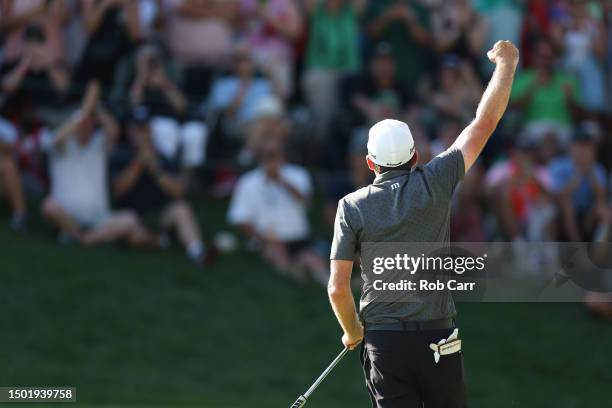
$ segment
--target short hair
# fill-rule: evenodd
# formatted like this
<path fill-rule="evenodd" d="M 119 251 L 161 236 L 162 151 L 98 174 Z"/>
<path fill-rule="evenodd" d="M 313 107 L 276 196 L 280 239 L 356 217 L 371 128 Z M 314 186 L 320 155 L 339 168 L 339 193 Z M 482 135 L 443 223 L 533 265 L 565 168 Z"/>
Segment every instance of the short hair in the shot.
<path fill-rule="evenodd" d="M 417 154 L 414 154 L 412 158 L 407 162 L 399 166 L 393 167 L 388 167 L 382 166 L 375 164 L 375 169 L 378 174 L 382 174 L 388 171 L 395 170 L 411 171 L 414 166 L 415 166 L 417 158 Z"/>

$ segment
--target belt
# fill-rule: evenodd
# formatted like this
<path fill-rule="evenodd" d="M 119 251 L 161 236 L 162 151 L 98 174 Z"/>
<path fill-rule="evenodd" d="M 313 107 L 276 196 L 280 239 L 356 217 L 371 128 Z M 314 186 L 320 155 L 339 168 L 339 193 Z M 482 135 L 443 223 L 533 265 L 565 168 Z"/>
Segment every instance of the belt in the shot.
<path fill-rule="evenodd" d="M 366 324 L 365 329 L 367 331 L 380 331 L 384 330 L 389 331 L 419 331 L 440 330 L 454 328 L 455 326 L 455 318 L 446 318 L 444 319 L 432 320 L 414 321 L 402 320 L 392 323 L 370 324 Z"/>

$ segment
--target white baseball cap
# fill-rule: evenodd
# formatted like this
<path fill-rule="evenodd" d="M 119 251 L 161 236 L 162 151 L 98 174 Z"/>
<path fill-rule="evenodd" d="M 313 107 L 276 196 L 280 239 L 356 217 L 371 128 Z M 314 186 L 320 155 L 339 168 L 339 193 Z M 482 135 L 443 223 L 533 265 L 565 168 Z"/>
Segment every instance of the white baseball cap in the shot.
<path fill-rule="evenodd" d="M 411 160 L 415 152 L 414 141 L 410 130 L 407 124 L 397 120 L 385 119 L 372 126 L 369 132 L 367 147 L 370 159 L 377 165 L 387 167 L 397 167 L 402 165 Z"/>

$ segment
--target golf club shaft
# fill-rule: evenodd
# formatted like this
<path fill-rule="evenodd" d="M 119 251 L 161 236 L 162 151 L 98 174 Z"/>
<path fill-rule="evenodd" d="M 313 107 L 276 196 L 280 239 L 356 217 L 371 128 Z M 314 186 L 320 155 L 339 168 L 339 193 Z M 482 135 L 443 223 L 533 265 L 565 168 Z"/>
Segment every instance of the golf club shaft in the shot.
<path fill-rule="evenodd" d="M 303 395 L 305 399 L 309 398 L 310 396 L 327 376 L 339 362 L 346 354 L 349 350 L 348 348 L 344 348 L 340 353 L 325 370 L 319 377 Z"/>

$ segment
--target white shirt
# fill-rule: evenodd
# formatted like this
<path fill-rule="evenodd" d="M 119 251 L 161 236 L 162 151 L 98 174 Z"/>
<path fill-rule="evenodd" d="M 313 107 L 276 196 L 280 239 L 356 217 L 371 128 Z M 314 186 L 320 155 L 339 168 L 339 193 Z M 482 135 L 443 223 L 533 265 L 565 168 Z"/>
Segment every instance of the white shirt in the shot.
<path fill-rule="evenodd" d="M 309 227 L 306 212 L 305 203 L 295 197 L 285 188 L 273 181 L 268 179 L 263 168 L 258 168 L 243 175 L 238 181 L 233 194 L 228 215 L 228 220 L 232 225 L 243 224 L 250 224 L 258 234 L 285 242 L 306 239 L 309 234 Z M 310 177 L 305 169 L 297 165 L 283 164 L 279 170 L 280 177 L 296 189 L 306 198 L 311 194 L 312 188 Z"/>
<path fill-rule="evenodd" d="M 51 197 L 61 205 L 66 212 L 80 223 L 92 226 L 104 220 L 110 212 L 107 181 L 107 161 L 106 138 L 102 131 L 98 129 L 86 145 L 79 144 L 75 137 L 70 137 L 63 146 L 50 148 Z"/>

